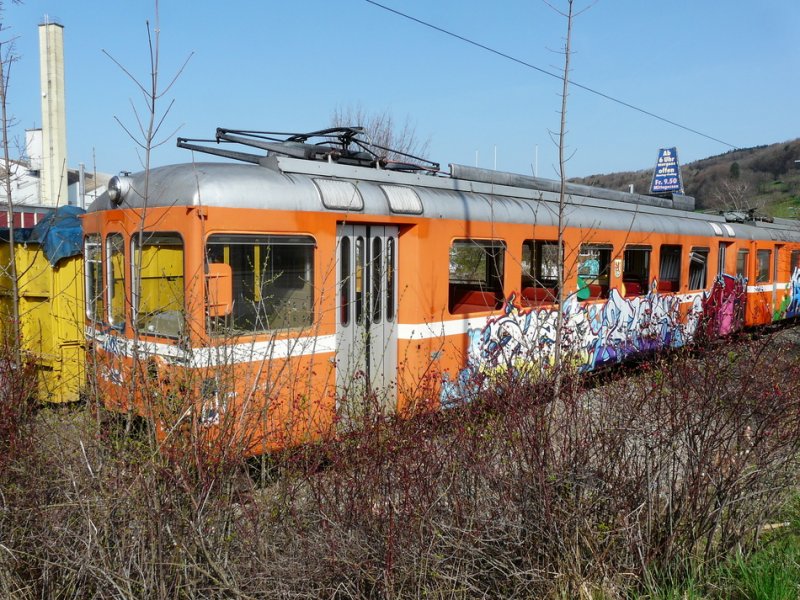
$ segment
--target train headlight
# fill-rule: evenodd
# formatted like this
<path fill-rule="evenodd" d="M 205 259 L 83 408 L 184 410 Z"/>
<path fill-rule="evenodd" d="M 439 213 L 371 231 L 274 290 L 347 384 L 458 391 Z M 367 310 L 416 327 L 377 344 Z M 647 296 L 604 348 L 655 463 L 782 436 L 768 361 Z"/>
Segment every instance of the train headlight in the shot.
<path fill-rule="evenodd" d="M 110 179 L 107 188 L 107 193 L 112 204 L 116 206 L 120 206 L 131 187 L 131 182 L 130 177 L 124 176 L 115 176 Z"/>

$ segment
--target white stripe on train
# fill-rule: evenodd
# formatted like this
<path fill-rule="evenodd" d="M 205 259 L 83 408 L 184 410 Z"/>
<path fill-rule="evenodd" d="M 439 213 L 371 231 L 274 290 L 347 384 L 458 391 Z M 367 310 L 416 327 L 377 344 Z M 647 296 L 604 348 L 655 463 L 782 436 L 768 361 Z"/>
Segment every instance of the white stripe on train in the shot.
<path fill-rule="evenodd" d="M 315 336 L 301 336 L 293 338 L 256 341 L 207 347 L 198 347 L 187 350 L 175 344 L 150 341 L 139 341 L 140 356 L 145 357 L 157 356 L 171 364 L 181 364 L 195 368 L 214 367 L 227 364 L 238 364 L 315 355 L 333 354 L 336 350 L 336 334 Z M 469 331 L 484 328 L 491 314 L 461 319 L 410 324 L 398 323 L 398 339 L 406 341 L 431 339 L 465 334 Z M 86 336 L 108 352 L 129 358 L 133 356 L 133 342 L 125 338 L 86 326 Z M 789 284 L 780 283 L 747 287 L 747 293 L 769 292 L 775 289 L 788 289 Z M 705 292 L 700 291 L 677 295 L 682 303 L 689 303 Z"/>

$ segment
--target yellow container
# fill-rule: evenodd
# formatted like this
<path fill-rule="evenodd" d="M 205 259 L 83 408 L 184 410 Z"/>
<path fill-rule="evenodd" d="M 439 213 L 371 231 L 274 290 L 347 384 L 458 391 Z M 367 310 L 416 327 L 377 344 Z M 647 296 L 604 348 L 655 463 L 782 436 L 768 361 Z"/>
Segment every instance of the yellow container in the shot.
<path fill-rule="evenodd" d="M 85 381 L 85 339 L 83 329 L 84 313 L 83 256 L 64 258 L 54 267 L 50 265 L 38 242 L 16 242 L 15 247 L 17 276 L 19 283 L 19 313 L 22 350 L 33 357 L 37 365 L 39 394 L 42 401 L 62 403 L 78 400 Z M 8 341 L 12 335 L 13 299 L 10 271 L 10 253 L 7 237 L 0 244 L 0 311 L 2 315 L 4 335 Z"/>

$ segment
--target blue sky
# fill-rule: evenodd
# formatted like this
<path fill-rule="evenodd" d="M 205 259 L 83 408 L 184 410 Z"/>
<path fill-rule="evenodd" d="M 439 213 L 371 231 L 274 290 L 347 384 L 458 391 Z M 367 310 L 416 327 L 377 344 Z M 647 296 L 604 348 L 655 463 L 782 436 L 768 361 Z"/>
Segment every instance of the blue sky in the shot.
<path fill-rule="evenodd" d="M 548 133 L 559 129 L 560 81 L 397 16 L 361 0 L 249 0 L 180 2 L 160 1 L 161 81 L 168 81 L 190 53 L 194 53 L 181 77 L 159 106 L 175 101 L 163 132 L 187 137 L 211 137 L 216 127 L 302 132 L 328 126 L 335 107 L 360 106 L 372 112 L 389 111 L 398 122 L 410 118 L 420 138 L 430 140 L 428 157 L 441 163 L 478 164 L 493 168 L 496 147 L 497 169 L 531 174 L 538 146 L 538 175 L 554 178 L 557 150 Z M 800 42 L 800 2 L 789 0 L 703 2 L 688 0 L 653 2 L 638 0 L 600 0 L 575 20 L 573 31 L 572 80 L 738 147 L 779 142 L 800 137 Z M 135 145 L 114 119 L 135 128 L 131 102 L 144 112 L 140 95 L 125 74 L 102 52 L 103 48 L 143 80 L 149 74 L 145 21 L 154 21 L 154 3 L 141 0 L 26 0 L 19 6 L 6 1 L 2 17 L 6 40 L 14 36 L 19 60 L 12 66 L 9 113 L 17 121 L 12 133 L 23 139 L 23 130 L 41 124 L 38 64 L 38 27 L 45 16 L 64 25 L 69 163 L 110 173 L 141 168 Z M 574 88 L 568 103 L 568 177 L 653 167 L 658 147 L 677 146 L 682 163 L 727 151 L 729 147 Z M 561 70 L 566 21 L 540 0 L 403 0 L 380 0 L 384 4 L 545 69 Z M 155 166 L 191 160 L 190 152 L 175 148 L 174 135 L 152 155 Z"/>

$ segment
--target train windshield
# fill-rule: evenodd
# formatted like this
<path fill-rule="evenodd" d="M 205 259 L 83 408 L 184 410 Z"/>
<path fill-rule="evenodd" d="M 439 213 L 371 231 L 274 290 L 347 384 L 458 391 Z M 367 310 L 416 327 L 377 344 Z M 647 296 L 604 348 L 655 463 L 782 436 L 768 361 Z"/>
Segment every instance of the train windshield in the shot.
<path fill-rule="evenodd" d="M 139 331 L 144 334 L 157 336 L 178 337 L 183 333 L 185 317 L 184 284 L 184 247 L 182 238 L 176 233 L 145 233 L 140 245 L 138 235 L 134 235 L 132 241 L 133 308 L 134 320 Z"/>

